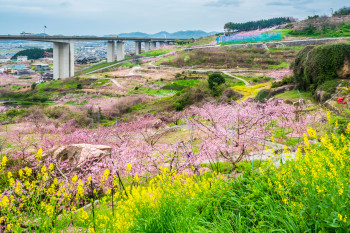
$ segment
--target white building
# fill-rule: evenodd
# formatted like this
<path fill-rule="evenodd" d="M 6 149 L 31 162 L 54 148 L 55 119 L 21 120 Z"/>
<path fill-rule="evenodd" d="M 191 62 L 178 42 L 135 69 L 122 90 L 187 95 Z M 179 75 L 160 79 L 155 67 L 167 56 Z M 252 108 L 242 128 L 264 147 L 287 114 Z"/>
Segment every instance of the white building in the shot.
<path fill-rule="evenodd" d="M 0 58 L 0 63 L 5 63 L 10 62 L 10 59 L 8 58 Z"/>
<path fill-rule="evenodd" d="M 7 65 L 3 66 L 0 66 L 0 73 L 4 73 L 3 72 L 8 70 L 9 66 L 5 66 Z"/>
<path fill-rule="evenodd" d="M 28 61 L 28 57 L 26 56 L 18 56 L 17 58 L 17 62 L 24 62 Z"/>

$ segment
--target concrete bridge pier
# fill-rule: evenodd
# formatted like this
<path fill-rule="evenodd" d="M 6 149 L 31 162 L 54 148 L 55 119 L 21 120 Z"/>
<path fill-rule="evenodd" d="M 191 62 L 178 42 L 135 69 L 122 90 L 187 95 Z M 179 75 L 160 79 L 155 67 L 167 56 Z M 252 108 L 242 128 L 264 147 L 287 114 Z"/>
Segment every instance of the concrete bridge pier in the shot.
<path fill-rule="evenodd" d="M 114 62 L 115 60 L 115 45 L 114 41 L 108 41 L 107 44 L 107 62 Z"/>
<path fill-rule="evenodd" d="M 151 42 L 147 41 L 145 43 L 145 50 L 146 52 L 150 50 L 151 44 Z"/>
<path fill-rule="evenodd" d="M 160 41 L 162 42 L 158 42 L 160 43 L 160 47 L 164 47 L 165 46 L 165 42 L 164 41 Z"/>
<path fill-rule="evenodd" d="M 124 51 L 124 42 L 122 41 L 117 41 L 117 61 L 119 61 L 124 60 L 125 56 Z"/>
<path fill-rule="evenodd" d="M 157 47 L 157 42 L 155 41 L 151 41 L 150 44 L 150 49 L 153 49 Z"/>
<path fill-rule="evenodd" d="M 56 80 L 60 78 L 64 78 L 73 77 L 74 75 L 74 44 L 69 42 L 68 43 L 62 42 L 54 42 L 53 45 L 53 59 L 54 57 L 53 64 L 54 68 L 53 77 Z"/>
<path fill-rule="evenodd" d="M 141 53 L 141 42 L 139 41 L 135 41 L 135 54 L 137 55 Z"/>

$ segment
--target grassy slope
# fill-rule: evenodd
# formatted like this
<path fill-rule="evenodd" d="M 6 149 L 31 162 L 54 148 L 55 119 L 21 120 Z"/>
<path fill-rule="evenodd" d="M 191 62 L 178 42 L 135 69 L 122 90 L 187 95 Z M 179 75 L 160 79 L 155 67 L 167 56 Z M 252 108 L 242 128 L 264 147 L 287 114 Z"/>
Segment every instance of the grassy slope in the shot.
<path fill-rule="evenodd" d="M 293 31 L 293 29 L 276 29 L 269 32 L 281 32 L 282 34 L 282 38 L 283 40 L 286 36 L 291 37 L 303 37 L 320 38 L 324 38 L 345 37 L 349 37 L 350 35 L 350 23 L 346 23 L 342 24 L 339 24 L 337 28 L 331 29 L 330 28 L 322 30 L 312 29 L 302 31 L 298 30 L 297 31 Z"/>
<path fill-rule="evenodd" d="M 154 57 L 158 56 L 168 53 L 173 50 L 169 49 L 158 49 L 156 50 L 152 50 L 139 54 L 138 56 Z"/>
<path fill-rule="evenodd" d="M 204 37 L 196 39 L 193 43 L 189 44 L 192 46 L 204 45 L 209 44 L 214 41 L 216 41 L 216 37 L 218 36 L 212 35 L 210 36 Z"/>
<path fill-rule="evenodd" d="M 209 68 L 209 67 L 222 68 L 254 68 L 252 69 L 261 68 L 266 69 L 273 65 L 279 65 L 291 62 L 294 58 L 299 50 L 299 48 L 293 47 L 281 49 L 274 49 L 268 52 L 262 49 L 237 49 L 225 47 L 219 47 L 221 48 L 202 49 L 198 49 L 191 51 L 182 51 L 178 53 L 170 61 L 163 61 L 163 65 L 171 65 L 177 67 L 189 67 L 193 66 Z"/>
<path fill-rule="evenodd" d="M 84 70 L 76 72 L 75 75 L 81 75 L 92 71 L 106 67 L 110 65 L 112 65 L 118 62 L 116 61 L 114 62 L 106 62 L 95 65 L 92 66 Z"/>
<path fill-rule="evenodd" d="M 294 101 L 298 101 L 300 98 L 300 96 L 303 98 L 301 99 L 313 101 L 312 94 L 311 92 L 305 92 L 301 91 L 299 97 L 299 94 L 297 90 L 291 90 L 293 91 L 288 91 L 277 95 L 274 97 L 282 99 L 290 100 L 294 102 Z"/>

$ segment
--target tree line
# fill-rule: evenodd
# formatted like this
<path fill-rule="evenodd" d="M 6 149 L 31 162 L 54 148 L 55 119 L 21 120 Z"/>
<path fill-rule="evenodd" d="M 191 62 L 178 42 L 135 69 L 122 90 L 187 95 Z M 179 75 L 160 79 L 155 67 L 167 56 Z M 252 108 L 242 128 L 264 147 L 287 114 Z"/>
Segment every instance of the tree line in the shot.
<path fill-rule="evenodd" d="M 345 7 L 341 8 L 338 10 L 334 12 L 333 16 L 334 16 L 349 15 L 350 13 L 350 7 L 347 7 L 343 6 Z"/>
<path fill-rule="evenodd" d="M 224 29 L 227 31 L 246 31 L 259 29 L 266 28 L 291 22 L 291 19 L 288 17 L 279 17 L 277 18 L 273 18 L 265 20 L 265 19 L 260 20 L 256 21 L 251 21 L 243 23 L 237 23 L 229 22 L 224 25 Z"/>
<path fill-rule="evenodd" d="M 53 51 L 53 49 L 52 48 L 44 50 L 45 49 L 35 48 L 30 48 L 32 49 L 28 49 L 17 52 L 11 59 L 17 59 L 18 56 L 27 56 L 29 60 L 30 59 L 39 59 L 44 57 L 46 52 L 52 53 Z"/>

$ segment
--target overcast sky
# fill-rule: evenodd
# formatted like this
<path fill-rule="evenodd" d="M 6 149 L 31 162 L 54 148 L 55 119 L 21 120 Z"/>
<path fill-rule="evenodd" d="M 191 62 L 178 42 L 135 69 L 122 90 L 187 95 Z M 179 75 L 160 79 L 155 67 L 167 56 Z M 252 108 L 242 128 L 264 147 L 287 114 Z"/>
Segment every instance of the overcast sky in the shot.
<path fill-rule="evenodd" d="M 47 26 L 46 33 L 51 34 L 80 35 L 103 35 L 137 31 L 149 33 L 154 33 L 164 30 L 171 32 L 183 30 L 223 31 L 223 27 L 226 22 L 242 22 L 284 16 L 292 16 L 303 20 L 309 15 L 317 14 L 322 15 L 331 13 L 331 7 L 335 10 L 350 4 L 350 0 L 232 0 L 117 0 L 0 0 L 0 34 L 18 34 L 23 31 L 33 33 L 42 33 L 45 24 Z"/>

